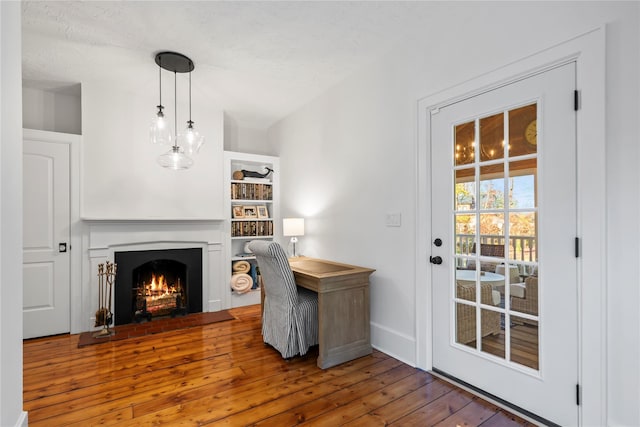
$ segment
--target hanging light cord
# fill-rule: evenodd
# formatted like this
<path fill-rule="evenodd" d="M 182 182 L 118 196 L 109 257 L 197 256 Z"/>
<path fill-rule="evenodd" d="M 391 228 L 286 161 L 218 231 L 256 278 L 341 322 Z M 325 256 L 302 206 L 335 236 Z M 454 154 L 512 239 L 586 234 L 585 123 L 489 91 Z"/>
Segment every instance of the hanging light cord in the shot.
<path fill-rule="evenodd" d="M 161 112 L 162 108 L 162 97 L 161 99 L 162 93 L 162 86 L 161 82 L 162 68 L 160 64 L 159 66 L 159 106 L 158 106 Z"/>
<path fill-rule="evenodd" d="M 188 127 L 191 128 L 193 127 L 193 122 L 191 116 L 191 70 L 189 73 L 189 116 Z"/>
<path fill-rule="evenodd" d="M 174 71 L 174 130 L 175 136 L 174 147 L 178 148 L 177 131 L 177 73 L 178 72 Z"/>

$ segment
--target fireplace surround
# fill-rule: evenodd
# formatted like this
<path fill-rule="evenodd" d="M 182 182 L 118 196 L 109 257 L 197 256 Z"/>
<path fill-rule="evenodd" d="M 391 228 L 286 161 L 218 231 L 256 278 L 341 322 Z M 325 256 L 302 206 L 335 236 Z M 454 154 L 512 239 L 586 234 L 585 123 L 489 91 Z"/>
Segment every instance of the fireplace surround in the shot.
<path fill-rule="evenodd" d="M 98 289 L 97 267 L 100 263 L 115 262 L 116 254 L 122 252 L 133 252 L 196 249 L 200 252 L 201 268 L 201 293 L 200 302 L 192 302 L 191 305 L 201 307 L 199 311 L 208 312 L 219 311 L 225 308 L 222 282 L 224 277 L 222 243 L 223 222 L 219 220 L 187 220 L 183 219 L 169 220 L 113 220 L 85 219 L 84 223 L 87 231 L 85 244 L 87 249 L 82 275 L 83 286 L 80 297 L 76 300 L 81 310 L 82 324 L 77 332 L 95 330 L 95 313 L 97 309 Z M 118 318 L 122 315 L 116 307 L 114 298 L 114 318 Z M 125 267 L 119 264 L 117 274 Z M 118 286 L 117 278 L 114 287 Z"/>

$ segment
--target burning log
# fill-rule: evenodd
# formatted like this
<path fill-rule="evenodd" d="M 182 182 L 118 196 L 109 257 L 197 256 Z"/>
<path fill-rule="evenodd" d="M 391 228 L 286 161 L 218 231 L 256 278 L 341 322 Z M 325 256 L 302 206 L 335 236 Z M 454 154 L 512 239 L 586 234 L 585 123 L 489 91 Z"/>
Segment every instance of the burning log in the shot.
<path fill-rule="evenodd" d="M 137 323 L 145 319 L 149 322 L 152 317 L 159 317 L 169 315 L 173 317 L 178 314 L 186 314 L 186 296 L 179 277 L 175 283 L 169 283 L 163 274 L 152 273 L 150 282 L 143 282 L 138 284 L 134 291 L 135 310 L 134 317 Z"/>

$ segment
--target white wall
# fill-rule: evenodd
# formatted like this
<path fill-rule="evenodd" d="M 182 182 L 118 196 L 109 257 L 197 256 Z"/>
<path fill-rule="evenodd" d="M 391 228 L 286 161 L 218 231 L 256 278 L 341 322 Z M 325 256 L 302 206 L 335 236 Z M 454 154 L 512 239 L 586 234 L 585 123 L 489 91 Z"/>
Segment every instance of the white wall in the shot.
<path fill-rule="evenodd" d="M 268 142 L 267 129 L 256 129 L 248 128 L 239 124 L 225 113 L 224 120 L 224 151 L 249 152 L 253 154 L 268 154 L 271 148 Z"/>
<path fill-rule="evenodd" d="M 640 19 L 639 4 L 634 2 L 536 3 L 510 2 L 488 4 L 442 3 L 440 13 L 425 17 L 425 25 L 414 32 L 414 38 L 337 86 L 269 130 L 272 153 L 281 157 L 282 216 L 300 215 L 307 218 L 307 229 L 301 244 L 303 254 L 328 258 L 375 268 L 371 283 L 372 331 L 374 345 L 411 363 L 415 363 L 415 312 L 429 307 L 414 307 L 416 285 L 421 287 L 422 277 L 413 277 L 415 240 L 417 100 L 428 96 L 571 38 L 607 23 L 607 112 L 606 123 L 608 235 L 608 277 L 603 285 L 608 287 L 608 371 L 608 425 L 640 425 L 640 414 L 637 403 L 640 399 L 640 338 L 638 333 L 640 296 L 637 284 L 639 250 L 638 131 L 639 103 L 638 88 L 640 39 L 638 31 Z M 385 227 L 385 213 L 402 214 L 402 227 Z M 590 102 L 586 92 L 582 102 Z"/>
<path fill-rule="evenodd" d="M 0 2 L 0 135 L 1 139 L 0 154 L 0 425 L 5 426 L 27 425 L 26 414 L 22 410 L 22 369 L 23 365 L 22 346 L 22 168 L 21 61 L 21 4 L 17 2 Z"/>
<path fill-rule="evenodd" d="M 195 125 L 206 138 L 205 144 L 198 154 L 194 156 L 195 165 L 190 170 L 178 171 L 164 169 L 155 162 L 158 155 L 168 151 L 170 146 L 153 146 L 149 141 L 148 131 L 157 103 L 157 91 L 152 84 L 136 92 L 127 92 L 111 82 L 82 81 L 82 124 L 83 134 L 81 214 L 83 218 L 132 219 L 219 219 L 224 217 L 221 208 L 222 192 L 223 112 L 194 95 L 193 118 Z M 178 102 L 178 131 L 182 130 L 188 118 L 188 102 L 180 98 Z M 163 91 L 163 103 L 167 107 L 165 111 L 173 129 L 173 98 Z"/>
<path fill-rule="evenodd" d="M 638 128 L 640 112 L 640 3 L 635 2 L 635 11 L 630 7 L 626 15 L 607 27 L 607 62 L 606 145 L 608 239 L 607 244 L 608 268 L 607 286 L 608 296 L 608 402 L 611 425 L 640 425 L 640 367 L 640 342 L 639 338 L 640 310 L 640 291 L 637 280 L 629 280 L 629 268 L 637 275 L 640 252 L 639 240 L 640 234 L 639 222 L 640 214 L 638 191 L 640 151 L 639 147 L 640 135 Z"/>
<path fill-rule="evenodd" d="M 81 122 L 81 97 L 79 84 L 67 85 L 61 89 L 45 89 L 37 87 L 31 87 L 25 82 L 22 89 L 23 115 L 23 128 L 81 135 L 82 131 Z"/>

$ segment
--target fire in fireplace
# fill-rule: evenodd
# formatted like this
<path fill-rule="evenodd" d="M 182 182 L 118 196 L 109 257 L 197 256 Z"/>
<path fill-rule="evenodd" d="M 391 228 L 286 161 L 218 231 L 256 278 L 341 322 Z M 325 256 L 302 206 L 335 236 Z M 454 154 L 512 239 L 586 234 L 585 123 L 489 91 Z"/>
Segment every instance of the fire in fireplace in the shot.
<path fill-rule="evenodd" d="M 202 250 L 197 247 L 187 249 L 175 249 L 159 250 L 116 252 L 114 257 L 118 267 L 115 282 L 115 324 L 120 325 L 165 316 L 173 316 L 202 311 Z"/>
<path fill-rule="evenodd" d="M 185 285 L 186 281 L 186 264 L 172 260 L 156 260 L 145 263 L 132 271 L 136 282 L 132 294 L 134 300 L 133 304 L 135 308 L 134 320 L 139 321 L 145 318 L 149 321 L 153 317 L 182 314 L 186 314 L 187 289 Z"/>

